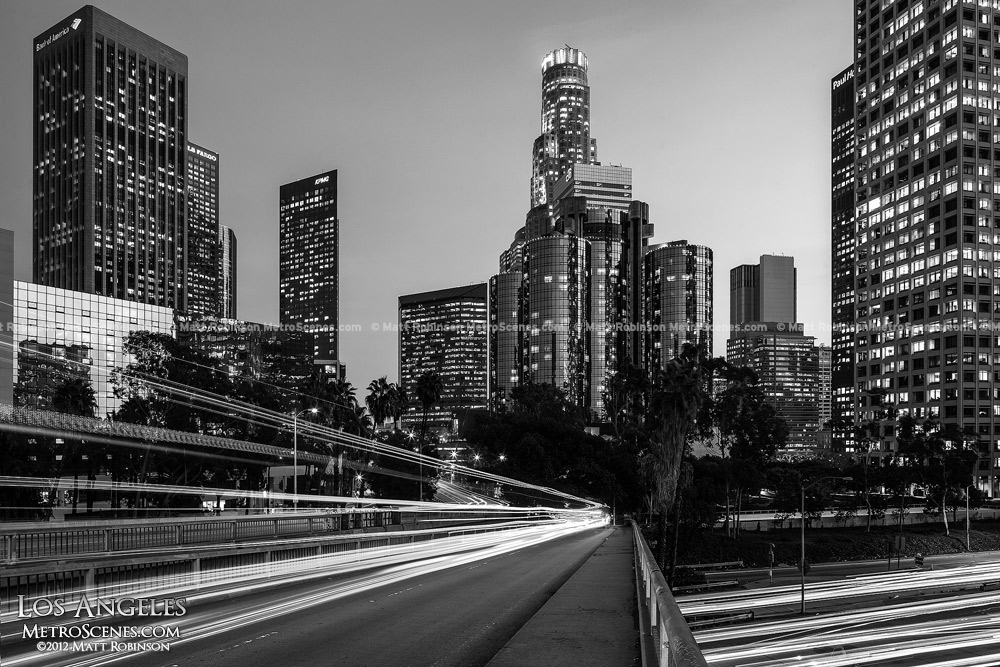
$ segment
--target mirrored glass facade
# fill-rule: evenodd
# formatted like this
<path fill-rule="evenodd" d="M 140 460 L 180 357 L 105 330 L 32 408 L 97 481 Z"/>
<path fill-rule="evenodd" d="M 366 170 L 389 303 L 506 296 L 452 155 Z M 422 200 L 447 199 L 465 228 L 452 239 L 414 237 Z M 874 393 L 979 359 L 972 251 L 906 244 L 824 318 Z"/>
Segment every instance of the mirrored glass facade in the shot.
<path fill-rule="evenodd" d="M 528 240 L 524 250 L 522 285 L 519 321 L 525 329 L 525 347 L 523 381 L 549 384 L 565 390 L 570 401 L 590 410 L 589 395 L 590 376 L 589 361 L 590 284 L 588 272 L 590 264 L 590 242 L 575 236 L 552 235 Z"/>
<path fill-rule="evenodd" d="M 120 401 L 114 395 L 110 380 L 112 371 L 125 366 L 133 360 L 123 352 L 123 343 L 130 332 L 149 331 L 173 336 L 175 332 L 174 311 L 170 308 L 16 281 L 14 285 L 14 342 L 17 348 L 14 369 L 15 400 L 20 404 L 43 408 L 49 407 L 53 390 L 67 379 L 89 378 L 94 389 L 98 406 L 96 416 L 102 418 L 120 407 Z"/>
<path fill-rule="evenodd" d="M 685 343 L 704 345 L 708 354 L 712 355 L 713 295 L 713 251 L 706 246 L 694 245 L 682 240 L 650 247 L 644 258 L 644 287 L 643 291 L 644 315 L 642 325 L 645 366 L 650 372 L 661 367 L 680 353 Z"/>

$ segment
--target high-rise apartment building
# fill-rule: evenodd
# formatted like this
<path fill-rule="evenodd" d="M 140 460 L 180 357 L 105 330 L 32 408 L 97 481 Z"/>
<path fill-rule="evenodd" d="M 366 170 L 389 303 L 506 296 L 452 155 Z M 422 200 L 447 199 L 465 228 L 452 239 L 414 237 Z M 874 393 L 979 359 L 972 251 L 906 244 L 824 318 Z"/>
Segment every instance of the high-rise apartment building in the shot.
<path fill-rule="evenodd" d="M 33 279 L 39 284 L 183 310 L 187 308 L 186 222 L 187 56 L 94 7 L 86 6 L 36 37 L 33 43 Z"/>
<path fill-rule="evenodd" d="M 993 2 L 855 0 L 855 221 L 856 419 L 871 418 L 884 401 L 920 420 L 931 417 L 977 435 L 980 455 L 976 483 L 993 497 L 1000 491 L 996 476 L 1000 430 L 1000 339 L 995 326 L 1000 308 L 1000 155 L 996 129 L 1000 122 L 1000 52 L 996 51 L 1000 6 Z M 897 444 L 889 439 L 882 454 L 892 456 Z"/>
<path fill-rule="evenodd" d="M 577 49 L 567 46 L 549 53 L 542 61 L 542 90 L 541 133 L 534 142 L 530 200 L 532 207 L 551 202 L 554 197 L 554 186 L 567 172 L 572 163 L 597 164 L 596 139 L 590 138 L 590 89 L 588 81 L 588 63 L 586 55 Z"/>
<path fill-rule="evenodd" d="M 218 289 L 218 305 L 220 317 L 231 319 L 235 319 L 237 314 L 237 238 L 235 233 L 231 228 L 220 224 L 218 245 L 219 249 L 219 259 L 217 283 Z"/>
<path fill-rule="evenodd" d="M 847 423 L 854 411 L 855 384 L 854 380 L 855 300 L 855 231 L 854 227 L 855 181 L 855 90 L 854 69 L 853 64 L 833 78 L 831 85 L 832 161 L 832 327 L 831 389 L 833 405 L 831 419 L 835 417 L 837 423 Z M 831 447 L 836 451 L 853 450 L 853 435 L 850 429 L 838 427 L 831 431 Z"/>
<path fill-rule="evenodd" d="M 710 356 L 712 351 L 713 299 L 713 252 L 709 247 L 690 244 L 685 240 L 651 246 L 644 256 L 643 318 L 640 328 L 643 336 L 644 366 L 651 371 L 662 368 L 682 351 L 685 344 L 703 345 Z"/>
<path fill-rule="evenodd" d="M 187 242 L 188 289 L 187 313 L 198 316 L 219 316 L 219 287 L 218 282 L 220 271 L 219 173 L 219 154 L 189 142 L 187 146 L 187 185 L 188 223 Z"/>
<path fill-rule="evenodd" d="M 339 221 L 337 215 L 337 171 L 333 170 L 280 186 L 280 236 L 279 241 L 280 321 L 281 325 L 296 325 L 314 333 L 314 362 L 321 365 L 335 366 L 339 357 L 338 325 L 339 321 Z"/>
<path fill-rule="evenodd" d="M 447 432 L 460 425 L 472 410 L 485 409 L 488 403 L 487 395 L 488 289 L 485 283 L 402 296 L 399 297 L 399 381 L 409 400 L 409 407 L 402 420 L 405 427 L 416 428 L 423 422 L 423 409 L 417 397 L 417 381 L 424 372 L 433 371 L 442 379 L 442 393 L 439 401 L 432 407 L 427 419 L 428 428 L 440 432 Z"/>

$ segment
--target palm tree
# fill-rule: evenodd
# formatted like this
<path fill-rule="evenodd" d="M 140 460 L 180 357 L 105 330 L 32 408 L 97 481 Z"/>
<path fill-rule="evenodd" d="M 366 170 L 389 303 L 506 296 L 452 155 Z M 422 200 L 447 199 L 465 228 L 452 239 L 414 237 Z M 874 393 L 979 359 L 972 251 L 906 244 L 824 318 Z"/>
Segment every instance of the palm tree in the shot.
<path fill-rule="evenodd" d="M 368 387 L 368 394 L 364 400 L 374 422 L 374 427 L 376 431 L 383 425 L 389 415 L 391 396 L 391 385 L 388 383 L 386 375 L 376 380 L 372 380 Z"/>
<path fill-rule="evenodd" d="M 406 410 L 409 399 L 404 388 L 396 383 L 390 383 L 387 404 L 388 416 L 393 419 L 395 429 L 399 429 L 402 416 Z"/>
<path fill-rule="evenodd" d="M 443 380 L 437 372 L 433 371 L 426 371 L 418 377 L 416 384 L 416 396 L 422 407 L 423 415 L 422 417 L 421 440 L 422 445 L 426 440 L 427 430 L 427 419 L 430 408 L 440 400 L 443 389 Z"/>

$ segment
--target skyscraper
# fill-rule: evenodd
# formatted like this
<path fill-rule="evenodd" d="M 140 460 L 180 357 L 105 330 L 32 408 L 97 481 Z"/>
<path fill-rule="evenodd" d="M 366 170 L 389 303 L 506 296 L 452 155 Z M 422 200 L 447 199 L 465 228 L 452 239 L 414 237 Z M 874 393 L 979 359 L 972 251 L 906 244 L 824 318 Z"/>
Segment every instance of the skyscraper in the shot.
<path fill-rule="evenodd" d="M 852 65 L 834 77 L 831 84 L 832 160 L 832 339 L 831 375 L 833 410 L 831 417 L 841 422 L 853 415 L 855 388 L 854 376 L 855 266 L 854 192 L 855 130 L 855 91 L 854 66 Z M 832 433 L 831 447 L 839 452 L 853 447 L 853 436 L 850 431 L 838 427 Z"/>
<path fill-rule="evenodd" d="M 653 231 L 646 203 L 633 200 L 631 168 L 601 164 L 597 161 L 596 141 L 590 137 L 590 96 L 587 55 L 568 46 L 547 54 L 542 62 L 542 133 L 534 142 L 531 184 L 531 207 L 511 246 L 500 256 L 500 273 L 490 280 L 492 330 L 490 351 L 491 407 L 499 410 L 506 404 L 511 389 L 527 382 L 551 384 L 566 392 L 571 401 L 586 412 L 592 425 L 604 420 L 603 395 L 607 379 L 626 364 L 641 365 L 643 340 L 638 326 L 643 318 L 643 258 Z"/>
<path fill-rule="evenodd" d="M 995 50 L 1000 11 L 994 4 L 933 0 L 922 2 L 855 0 L 855 26 L 855 221 L 856 419 L 872 418 L 884 402 L 920 420 L 931 417 L 977 435 L 980 455 L 976 483 L 993 497 L 1000 492 L 996 477 L 997 443 L 1000 432 L 1000 377 L 996 323 L 1000 307 L 1000 154 L 996 129 L 1000 122 L 1000 54 Z M 892 456 L 897 446 L 890 438 L 882 455 Z"/>
<path fill-rule="evenodd" d="M 530 201 L 532 207 L 552 201 L 555 185 L 574 163 L 597 164 L 596 139 L 590 138 L 590 91 L 587 74 L 588 64 L 586 54 L 567 45 L 550 53 L 542 60 L 542 90 L 541 133 L 534 143 Z"/>
<path fill-rule="evenodd" d="M 732 325 L 739 325 L 750 322 L 776 322 L 791 323 L 797 321 L 796 300 L 797 289 L 796 272 L 793 258 L 768 255 L 762 255 L 759 264 L 754 265 L 742 265 L 731 270 L 730 277 L 731 308 L 730 319 Z"/>
<path fill-rule="evenodd" d="M 403 296 L 399 296 L 399 377 L 401 386 L 410 400 L 410 407 L 401 421 L 410 428 L 422 423 L 422 409 L 417 398 L 417 380 L 425 371 L 433 371 L 441 377 L 443 390 L 440 399 L 432 408 L 428 418 L 428 428 L 439 431 L 450 431 L 456 420 L 460 423 L 470 411 L 487 408 L 487 349 L 488 303 L 487 284 L 481 283 L 472 285 Z"/>
<path fill-rule="evenodd" d="M 217 278 L 219 309 L 220 317 L 231 319 L 235 319 L 237 315 L 237 238 L 235 232 L 230 228 L 224 225 L 220 225 L 219 234 L 219 260 L 218 269 L 219 273 Z"/>
<path fill-rule="evenodd" d="M 187 312 L 193 315 L 209 315 L 220 316 L 218 282 L 220 270 L 219 173 L 219 154 L 189 142 L 187 148 L 188 231 L 187 236 L 188 294 Z"/>
<path fill-rule="evenodd" d="M 733 268 L 730 273 L 730 307 L 732 332 L 727 343 L 727 361 L 733 365 L 749 367 L 757 374 L 767 399 L 788 424 L 790 432 L 784 454 L 816 451 L 821 441 L 820 401 L 823 395 L 820 367 L 820 353 L 813 336 L 804 336 L 802 325 L 796 322 L 796 271 L 793 258 L 763 255 L 758 265 L 743 265 Z"/>
<path fill-rule="evenodd" d="M 663 368 L 666 363 L 680 354 L 685 344 L 703 345 L 710 356 L 712 351 L 713 295 L 713 252 L 709 247 L 690 244 L 685 240 L 651 246 L 644 257 L 644 309 L 642 325 L 645 357 L 644 366 L 651 371 Z"/>
<path fill-rule="evenodd" d="M 88 5 L 35 38 L 33 76 L 33 279 L 38 284 L 186 310 L 186 212 L 187 56 L 94 7 Z"/>
<path fill-rule="evenodd" d="M 339 288 L 339 221 L 337 215 L 337 171 L 333 170 L 280 186 L 280 235 L 279 242 L 280 324 L 297 325 L 314 333 L 314 360 L 316 364 L 334 366 L 338 360 Z"/>

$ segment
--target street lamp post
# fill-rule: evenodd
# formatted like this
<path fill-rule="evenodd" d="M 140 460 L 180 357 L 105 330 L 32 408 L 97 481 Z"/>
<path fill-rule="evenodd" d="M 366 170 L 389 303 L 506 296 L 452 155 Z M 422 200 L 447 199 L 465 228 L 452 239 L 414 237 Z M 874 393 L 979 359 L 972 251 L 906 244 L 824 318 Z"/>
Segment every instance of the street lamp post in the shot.
<path fill-rule="evenodd" d="M 800 613 L 804 615 L 805 611 L 805 568 L 806 567 L 805 554 L 805 492 L 823 481 L 831 479 L 837 479 L 847 481 L 851 481 L 853 477 L 846 477 L 828 476 L 816 480 L 808 485 L 801 485 L 801 553 L 800 560 L 801 602 Z"/>
<path fill-rule="evenodd" d="M 971 488 L 976 485 L 974 483 L 967 486 L 965 490 L 966 500 L 966 513 L 965 517 L 966 521 L 966 545 L 967 551 L 971 552 L 970 531 L 970 500 L 969 495 Z"/>
<path fill-rule="evenodd" d="M 310 408 L 294 414 L 293 419 L 293 511 L 297 511 L 298 502 L 297 481 L 297 421 L 300 416 L 307 413 L 314 414 L 318 412 L 318 408 Z"/>

